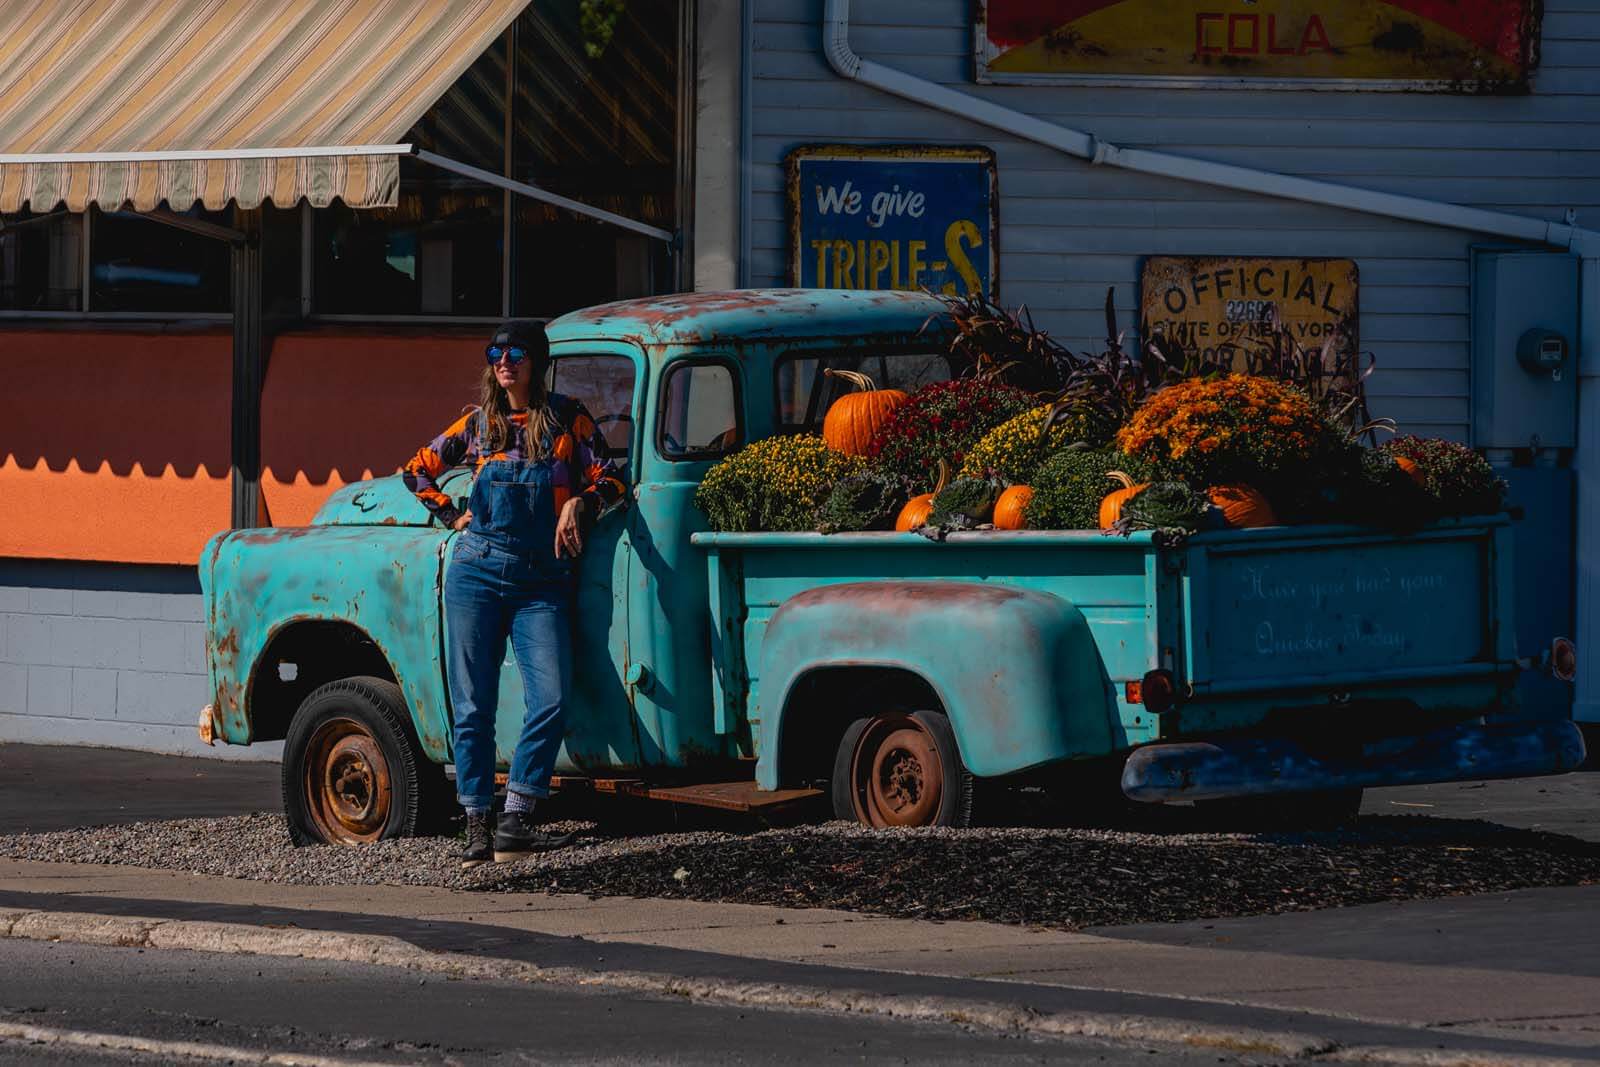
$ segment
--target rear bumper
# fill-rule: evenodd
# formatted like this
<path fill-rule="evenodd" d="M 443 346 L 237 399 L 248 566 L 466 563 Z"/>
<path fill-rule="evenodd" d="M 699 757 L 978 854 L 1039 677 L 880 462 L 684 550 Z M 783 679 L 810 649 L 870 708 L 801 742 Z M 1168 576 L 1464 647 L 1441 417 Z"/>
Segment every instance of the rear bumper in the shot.
<path fill-rule="evenodd" d="M 1315 754 L 1295 742 L 1279 739 L 1247 739 L 1155 744 L 1135 750 L 1125 762 L 1121 782 L 1124 793 L 1135 801 L 1202 800 L 1311 791 L 1534 776 L 1562 773 L 1576 769 L 1586 758 L 1582 734 L 1572 721 L 1484 726 L 1459 726 L 1409 738 L 1394 738 L 1367 745 L 1359 756 L 1340 758 Z"/>

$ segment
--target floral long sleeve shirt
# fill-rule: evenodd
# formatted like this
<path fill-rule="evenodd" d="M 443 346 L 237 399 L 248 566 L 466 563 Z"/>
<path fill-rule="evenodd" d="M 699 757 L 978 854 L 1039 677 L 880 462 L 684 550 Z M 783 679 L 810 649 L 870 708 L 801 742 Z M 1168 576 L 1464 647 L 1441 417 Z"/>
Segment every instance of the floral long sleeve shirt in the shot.
<path fill-rule="evenodd" d="M 546 453 L 554 459 L 551 475 L 557 514 L 575 492 L 587 502 L 589 514 L 596 515 L 622 498 L 626 490 L 616 463 L 607 457 L 606 441 L 582 403 L 560 393 L 550 393 L 546 402 L 557 418 L 558 426 L 554 439 L 545 441 Z M 480 446 L 477 409 L 462 416 L 421 449 L 404 466 L 402 474 L 405 484 L 443 525 L 452 525 L 462 514 L 450 497 L 439 489 L 438 481 L 448 469 L 471 462 L 475 472 L 492 460 L 520 461 L 525 459 L 522 432 L 528 421 L 527 411 L 509 413 L 508 421 L 513 429 L 510 447 L 489 453 Z"/>

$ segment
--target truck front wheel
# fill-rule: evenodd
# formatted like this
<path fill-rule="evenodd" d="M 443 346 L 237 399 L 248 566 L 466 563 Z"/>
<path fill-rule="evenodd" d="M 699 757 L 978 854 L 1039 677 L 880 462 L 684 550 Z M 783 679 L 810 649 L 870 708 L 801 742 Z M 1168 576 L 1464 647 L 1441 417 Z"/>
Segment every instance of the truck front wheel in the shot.
<path fill-rule="evenodd" d="M 408 711 L 398 686 L 384 679 L 362 675 L 328 683 L 311 692 L 298 708 L 287 732 L 282 767 L 283 802 L 291 836 L 296 845 L 321 843 L 351 845 L 416 834 L 449 786 L 441 769 L 422 754 L 411 737 Z"/>
<path fill-rule="evenodd" d="M 876 827 L 913 826 L 969 826 L 972 818 L 973 779 L 962 764 L 948 717 L 940 712 L 922 710 L 910 712 L 890 712 L 858 719 L 845 731 L 837 751 L 831 785 L 834 817 Z"/>

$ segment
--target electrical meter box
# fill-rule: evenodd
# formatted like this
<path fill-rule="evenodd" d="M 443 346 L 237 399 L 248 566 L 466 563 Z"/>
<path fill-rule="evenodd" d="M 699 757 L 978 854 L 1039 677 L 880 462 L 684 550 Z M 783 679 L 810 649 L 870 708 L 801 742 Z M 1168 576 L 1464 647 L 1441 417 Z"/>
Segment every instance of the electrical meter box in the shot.
<path fill-rule="evenodd" d="M 1470 257 L 1472 445 L 1487 449 L 1562 449 L 1575 447 L 1577 427 L 1579 260 L 1563 253 L 1474 248 Z"/>

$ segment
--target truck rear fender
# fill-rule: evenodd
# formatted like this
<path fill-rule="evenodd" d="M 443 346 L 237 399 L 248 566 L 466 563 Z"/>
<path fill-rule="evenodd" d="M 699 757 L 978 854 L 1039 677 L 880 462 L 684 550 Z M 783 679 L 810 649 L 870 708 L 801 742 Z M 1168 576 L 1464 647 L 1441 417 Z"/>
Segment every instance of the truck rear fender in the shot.
<path fill-rule="evenodd" d="M 1000 776 L 1061 759 L 1105 754 L 1115 747 L 1116 714 L 1113 694 L 1087 623 L 1076 606 L 1054 595 L 1003 585 L 956 581 L 881 581 L 829 585 L 808 590 L 781 604 L 769 622 L 760 652 L 756 709 L 757 779 L 762 789 L 780 788 L 787 768 L 784 752 L 815 721 L 818 730 L 842 730 L 840 708 L 847 707 L 851 718 L 931 696 L 951 720 L 963 762 L 976 776 Z M 816 684 L 838 669 L 860 678 L 862 668 L 878 679 L 882 672 L 900 672 L 921 682 L 891 696 L 879 685 L 860 693 L 857 708 L 835 697 L 837 686 Z M 829 700 L 810 702 L 806 692 L 829 692 Z"/>

